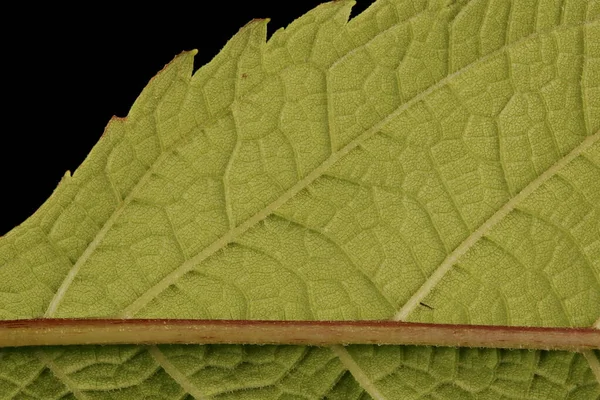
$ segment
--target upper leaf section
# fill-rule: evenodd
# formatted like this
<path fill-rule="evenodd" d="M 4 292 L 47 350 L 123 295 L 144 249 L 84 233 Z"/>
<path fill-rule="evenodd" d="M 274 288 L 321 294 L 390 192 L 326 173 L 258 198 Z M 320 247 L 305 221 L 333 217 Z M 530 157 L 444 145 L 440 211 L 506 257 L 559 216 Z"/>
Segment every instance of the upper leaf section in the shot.
<path fill-rule="evenodd" d="M 239 31 L 213 61 L 192 75 L 192 52 L 181 54 L 151 81 L 125 119 L 113 119 L 85 162 L 71 177 L 68 173 L 50 199 L 38 212 L 0 241 L 0 318 L 113 316 L 260 319 L 387 319 L 500 324 L 590 326 L 597 319 L 600 296 L 600 116 L 599 97 L 600 11 L 594 2 L 576 1 L 532 7 L 526 2 L 413 2 L 409 8 L 402 2 L 380 0 L 348 23 L 352 2 L 333 2 L 317 7 L 265 42 L 266 21 L 254 21 Z"/>

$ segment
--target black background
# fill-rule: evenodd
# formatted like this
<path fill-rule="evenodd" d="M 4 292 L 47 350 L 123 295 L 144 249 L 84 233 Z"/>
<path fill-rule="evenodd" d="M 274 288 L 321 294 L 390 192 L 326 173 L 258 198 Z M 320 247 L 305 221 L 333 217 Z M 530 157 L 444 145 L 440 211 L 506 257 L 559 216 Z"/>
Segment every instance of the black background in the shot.
<path fill-rule="evenodd" d="M 207 63 L 241 27 L 254 18 L 269 18 L 268 35 L 318 5 L 322 1 L 269 2 L 263 0 L 239 3 L 211 1 L 210 8 L 202 9 L 203 2 L 195 2 L 194 8 L 167 2 L 158 7 L 148 5 L 132 13 L 111 6 L 61 9 L 55 5 L 40 6 L 24 5 L 22 9 L 4 12 L 0 42 L 2 62 L 2 95 L 5 105 L 0 108 L 2 120 L 0 138 L 0 236 L 25 220 L 47 199 L 67 170 L 74 172 L 100 137 L 111 115 L 125 116 L 136 98 L 151 78 L 179 52 L 196 48 L 195 69 Z M 365 9 L 372 1 L 360 0 L 353 10 L 352 16 Z"/>

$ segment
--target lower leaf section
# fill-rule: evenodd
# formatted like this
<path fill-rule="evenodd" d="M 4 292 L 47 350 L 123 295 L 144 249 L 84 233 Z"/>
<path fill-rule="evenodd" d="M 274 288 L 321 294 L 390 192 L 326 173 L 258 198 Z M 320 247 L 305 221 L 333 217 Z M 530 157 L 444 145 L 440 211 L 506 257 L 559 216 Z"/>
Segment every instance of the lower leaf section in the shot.
<path fill-rule="evenodd" d="M 578 353 L 553 351 L 543 351 L 407 346 L 348 346 L 347 351 L 385 399 L 573 399 L 596 399 L 600 394 L 600 387 L 584 357 Z"/>
<path fill-rule="evenodd" d="M 569 352 L 408 346 L 349 346 L 344 350 L 350 359 L 341 358 L 329 347 L 232 345 L 163 345 L 157 346 L 79 346 L 3 349 L 0 353 L 0 399 L 230 399 L 274 399 L 289 400 L 312 399 L 351 399 L 355 400 L 380 399 L 596 399 L 600 394 L 600 385 L 582 354 Z M 356 379 L 357 367 L 361 376 Z M 354 368 L 348 368 L 349 359 Z"/>

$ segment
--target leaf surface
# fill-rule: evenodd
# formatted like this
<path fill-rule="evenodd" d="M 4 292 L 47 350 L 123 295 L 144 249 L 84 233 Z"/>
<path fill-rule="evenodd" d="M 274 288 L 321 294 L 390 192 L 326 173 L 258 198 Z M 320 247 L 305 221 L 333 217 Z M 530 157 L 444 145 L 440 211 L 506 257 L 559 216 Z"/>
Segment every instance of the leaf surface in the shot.
<path fill-rule="evenodd" d="M 324 3 L 266 40 L 266 21 L 253 21 L 239 31 L 210 63 L 192 74 L 193 51 L 180 54 L 149 83 L 125 119 L 112 119 L 101 139 L 72 177 L 68 172 L 50 198 L 35 214 L 0 240 L 0 319 L 87 317 L 303 320 L 390 319 L 419 322 L 533 326 L 598 327 L 600 296 L 600 11 L 599 3 L 573 0 L 560 3 L 523 1 L 411 2 L 380 0 L 348 22 L 352 1 Z M 600 395 L 599 352 L 584 353 L 401 346 L 302 347 L 298 346 L 164 346 L 98 346 L 1 350 L 0 355 L 0 392 L 6 398 L 95 398 L 338 399 L 472 398 L 593 399 Z"/>

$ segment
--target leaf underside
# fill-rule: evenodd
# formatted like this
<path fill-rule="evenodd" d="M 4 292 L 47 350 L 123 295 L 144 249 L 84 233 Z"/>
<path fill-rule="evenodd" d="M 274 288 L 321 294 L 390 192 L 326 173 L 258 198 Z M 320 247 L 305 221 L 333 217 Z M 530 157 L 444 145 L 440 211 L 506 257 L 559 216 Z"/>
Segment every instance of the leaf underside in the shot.
<path fill-rule="evenodd" d="M 593 1 L 420 1 L 380 0 L 348 22 L 352 1 L 324 3 L 266 40 L 266 21 L 253 21 L 240 30 L 211 62 L 192 74 L 193 51 L 180 54 L 149 83 L 125 119 L 112 119 L 101 139 L 72 177 L 68 172 L 50 198 L 32 217 L 0 239 L 0 319 L 88 317 L 307 320 L 391 319 L 418 322 L 528 326 L 599 327 L 600 291 L 600 4 Z M 391 346 L 309 347 L 294 346 L 97 346 L 1 350 L 0 355 L 0 394 L 3 398 L 78 399 L 130 398 L 197 399 L 499 399 L 596 399 L 600 394 L 600 353 Z"/>

